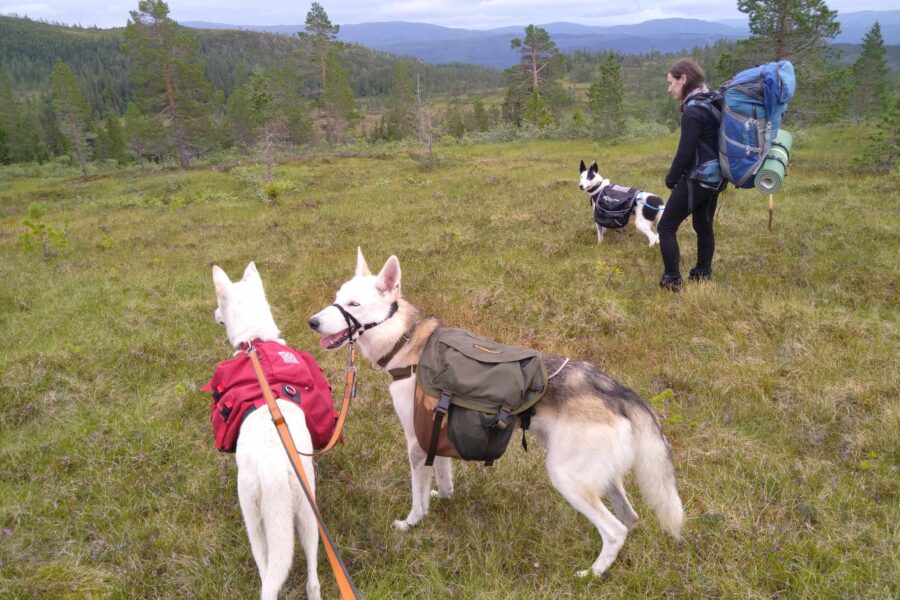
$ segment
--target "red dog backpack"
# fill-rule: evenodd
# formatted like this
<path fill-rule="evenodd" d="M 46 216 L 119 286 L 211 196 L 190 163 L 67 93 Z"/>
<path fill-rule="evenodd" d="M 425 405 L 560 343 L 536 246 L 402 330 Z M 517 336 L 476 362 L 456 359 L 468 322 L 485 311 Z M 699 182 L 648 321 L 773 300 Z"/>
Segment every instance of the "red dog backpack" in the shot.
<path fill-rule="evenodd" d="M 338 414 L 333 407 L 330 385 L 324 376 L 322 370 L 311 355 L 275 342 L 255 342 L 255 347 L 264 373 L 274 396 L 297 403 L 303 410 L 314 448 L 324 447 L 333 434 Z M 211 420 L 216 446 L 221 452 L 234 452 L 242 422 L 252 411 L 266 404 L 260 385 L 248 354 L 242 353 L 235 357 L 218 364 L 211 380 L 203 389 L 212 393 Z"/>

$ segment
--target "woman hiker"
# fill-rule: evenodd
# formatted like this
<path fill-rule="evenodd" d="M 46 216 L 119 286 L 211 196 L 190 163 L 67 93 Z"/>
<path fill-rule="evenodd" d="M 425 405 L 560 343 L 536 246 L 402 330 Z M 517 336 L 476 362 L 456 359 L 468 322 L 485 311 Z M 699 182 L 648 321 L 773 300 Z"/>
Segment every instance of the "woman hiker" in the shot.
<path fill-rule="evenodd" d="M 687 59 L 675 63 L 667 72 L 668 92 L 681 103 L 681 136 L 677 151 L 665 180 L 668 189 L 672 190 L 657 228 L 660 240 L 660 248 L 665 270 L 660 282 L 662 288 L 676 291 L 681 288 L 680 255 L 676 233 L 682 222 L 691 214 L 693 227 L 697 235 L 697 262 L 688 275 L 691 281 L 709 280 L 712 274 L 711 265 L 715 247 L 713 222 L 720 186 L 702 183 L 691 178 L 691 172 L 695 167 L 708 161 L 717 161 L 719 121 L 712 111 L 698 103 L 688 103 L 690 99 L 709 92 L 702 69 L 695 61 Z"/>

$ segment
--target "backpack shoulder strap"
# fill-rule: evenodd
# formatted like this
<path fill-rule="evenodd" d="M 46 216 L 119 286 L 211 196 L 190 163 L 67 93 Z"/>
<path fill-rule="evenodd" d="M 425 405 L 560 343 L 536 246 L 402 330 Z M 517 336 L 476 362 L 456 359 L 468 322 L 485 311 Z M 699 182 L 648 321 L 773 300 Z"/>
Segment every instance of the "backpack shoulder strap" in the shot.
<path fill-rule="evenodd" d="M 685 105 L 686 107 L 697 106 L 701 107 L 709 111 L 719 123 L 721 123 L 722 117 L 722 111 L 714 105 L 715 99 L 712 95 L 703 94 L 698 97 L 694 97 L 688 100 L 688 101 Z"/>

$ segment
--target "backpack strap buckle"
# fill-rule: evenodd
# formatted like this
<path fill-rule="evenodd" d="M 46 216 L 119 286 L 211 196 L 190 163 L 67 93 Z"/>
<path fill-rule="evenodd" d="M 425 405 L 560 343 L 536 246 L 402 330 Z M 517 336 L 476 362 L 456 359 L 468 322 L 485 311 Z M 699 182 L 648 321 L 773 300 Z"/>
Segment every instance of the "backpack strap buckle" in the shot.
<path fill-rule="evenodd" d="M 445 416 L 448 412 L 451 404 L 451 395 L 446 392 L 441 392 L 438 403 L 434 410 L 434 419 L 432 429 L 431 437 L 425 463 L 425 466 L 432 466 L 436 455 L 440 434 L 441 425 Z"/>

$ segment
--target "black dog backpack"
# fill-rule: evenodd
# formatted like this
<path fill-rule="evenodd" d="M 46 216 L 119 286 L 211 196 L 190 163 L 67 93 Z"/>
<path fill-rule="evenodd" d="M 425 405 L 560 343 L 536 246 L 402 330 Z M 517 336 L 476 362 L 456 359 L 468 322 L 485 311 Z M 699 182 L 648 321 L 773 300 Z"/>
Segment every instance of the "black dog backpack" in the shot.
<path fill-rule="evenodd" d="M 418 366 L 414 416 L 418 444 L 429 454 L 426 464 L 432 464 L 435 455 L 482 461 L 489 465 L 503 454 L 511 437 L 519 416 L 528 411 L 543 397 L 547 387 L 547 377 L 540 352 L 530 349 L 499 344 L 462 329 L 439 328 L 428 339 Z"/>
<path fill-rule="evenodd" d="M 639 192 L 637 188 L 629 188 L 614 184 L 610 184 L 603 188 L 596 196 L 592 197 L 594 201 L 594 220 L 599 226 L 610 229 L 616 229 L 624 227 L 628 224 Z"/>

